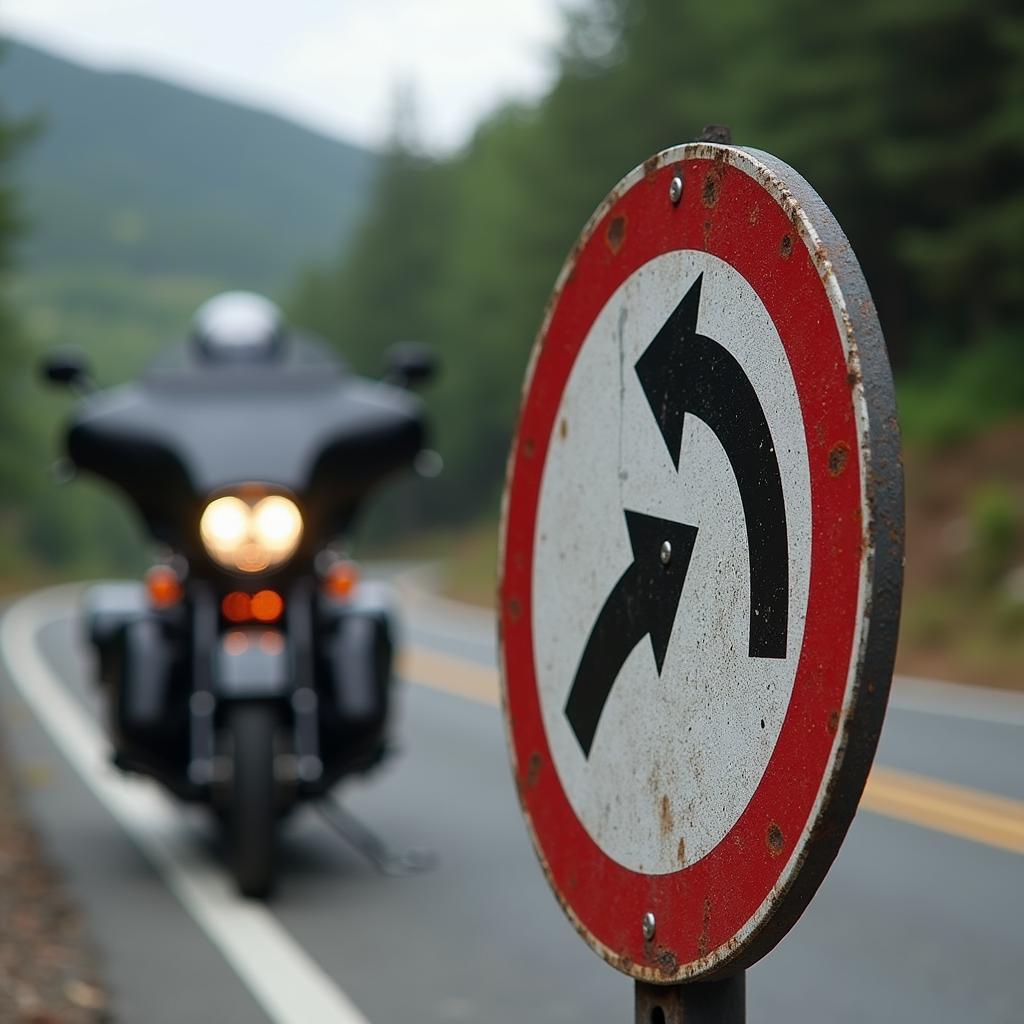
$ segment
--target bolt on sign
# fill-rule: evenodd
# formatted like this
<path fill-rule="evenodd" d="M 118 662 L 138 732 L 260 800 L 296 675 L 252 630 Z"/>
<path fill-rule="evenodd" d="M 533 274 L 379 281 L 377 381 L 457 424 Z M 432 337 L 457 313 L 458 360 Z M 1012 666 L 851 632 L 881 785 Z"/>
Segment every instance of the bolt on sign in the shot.
<path fill-rule="evenodd" d="M 500 615 L 505 716 L 518 792 L 536 850 L 556 897 L 583 938 L 612 965 L 641 981 L 668 984 L 715 978 L 743 970 L 773 948 L 802 913 L 833 860 L 856 810 L 882 725 L 895 653 L 902 574 L 903 526 L 902 470 L 891 373 L 874 305 L 851 247 L 828 208 L 799 175 L 768 153 L 696 142 L 662 152 L 631 172 L 613 189 L 588 223 L 560 275 L 533 353 L 509 464 L 502 531 Z"/>

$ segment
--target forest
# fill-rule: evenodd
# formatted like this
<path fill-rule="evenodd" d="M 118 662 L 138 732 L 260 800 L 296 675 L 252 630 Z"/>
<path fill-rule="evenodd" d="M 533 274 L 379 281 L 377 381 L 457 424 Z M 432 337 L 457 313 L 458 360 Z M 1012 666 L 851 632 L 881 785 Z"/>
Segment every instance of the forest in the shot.
<path fill-rule="evenodd" d="M 728 124 L 735 143 L 771 151 L 801 171 L 831 207 L 852 241 L 873 292 L 899 378 L 903 427 L 910 441 L 941 444 L 957 441 L 1024 406 L 1024 110 L 1024 12 L 1004 0 L 868 0 L 855 10 L 794 0 L 776 3 L 680 4 L 665 0 L 598 0 L 572 13 L 553 89 L 537 106 L 508 106 L 486 121 L 463 151 L 448 159 L 432 159 L 418 145 L 413 117 L 399 118 L 367 215 L 354 242 L 334 265 L 308 271 L 290 296 L 293 317 L 335 341 L 360 370 L 377 371 L 386 345 L 400 337 L 430 342 L 440 352 L 445 369 L 432 398 L 446 484 L 424 491 L 430 521 L 464 521 L 495 513 L 525 364 L 557 271 L 590 213 L 619 178 L 653 152 L 695 138 L 706 123 Z"/>

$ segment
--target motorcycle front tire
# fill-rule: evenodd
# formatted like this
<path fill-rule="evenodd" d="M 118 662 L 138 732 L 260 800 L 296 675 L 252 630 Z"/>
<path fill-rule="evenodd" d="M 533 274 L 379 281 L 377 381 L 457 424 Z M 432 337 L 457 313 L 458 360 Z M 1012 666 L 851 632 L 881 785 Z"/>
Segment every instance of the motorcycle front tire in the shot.
<path fill-rule="evenodd" d="M 261 899 L 269 896 L 274 884 L 278 823 L 276 786 L 274 768 L 276 717 L 272 708 L 266 705 L 241 703 L 230 708 L 226 723 L 233 760 L 232 780 L 226 818 L 227 844 L 231 867 L 239 891 L 246 897 Z"/>

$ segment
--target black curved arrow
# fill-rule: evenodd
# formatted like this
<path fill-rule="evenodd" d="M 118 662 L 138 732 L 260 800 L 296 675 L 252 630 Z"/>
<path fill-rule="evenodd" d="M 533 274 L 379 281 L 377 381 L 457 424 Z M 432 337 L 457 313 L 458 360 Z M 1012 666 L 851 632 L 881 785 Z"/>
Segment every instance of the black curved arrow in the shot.
<path fill-rule="evenodd" d="M 789 590 L 787 525 L 779 463 L 765 415 L 752 384 L 738 362 L 722 345 L 696 331 L 703 274 L 693 284 L 634 366 L 675 466 L 679 467 L 684 419 L 689 412 L 701 419 L 715 432 L 729 459 L 740 491 L 748 544 L 750 587 L 749 657 L 785 659 L 787 646 Z"/>
<path fill-rule="evenodd" d="M 645 635 L 649 634 L 659 676 L 663 666 L 697 533 L 695 527 L 625 510 L 625 517 L 634 560 L 615 585 L 596 619 L 579 663 L 565 708 L 565 713 L 585 756 L 589 754 L 600 718 L 610 692 L 625 660 Z M 663 559 L 663 546 L 667 543 L 668 559 Z"/>

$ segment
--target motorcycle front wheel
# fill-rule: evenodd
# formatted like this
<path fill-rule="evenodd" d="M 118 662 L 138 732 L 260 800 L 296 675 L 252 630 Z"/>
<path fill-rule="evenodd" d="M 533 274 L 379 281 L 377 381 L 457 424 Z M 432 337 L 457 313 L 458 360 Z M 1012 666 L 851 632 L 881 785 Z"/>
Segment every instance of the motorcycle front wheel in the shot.
<path fill-rule="evenodd" d="M 271 706 L 245 703 L 231 707 L 225 724 L 232 755 L 233 769 L 225 823 L 230 864 L 239 891 L 248 898 L 263 898 L 269 895 L 274 883 L 277 837 L 277 799 L 274 769 L 276 717 Z"/>

